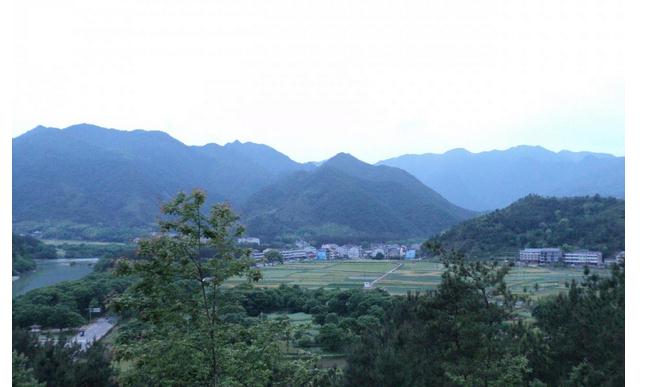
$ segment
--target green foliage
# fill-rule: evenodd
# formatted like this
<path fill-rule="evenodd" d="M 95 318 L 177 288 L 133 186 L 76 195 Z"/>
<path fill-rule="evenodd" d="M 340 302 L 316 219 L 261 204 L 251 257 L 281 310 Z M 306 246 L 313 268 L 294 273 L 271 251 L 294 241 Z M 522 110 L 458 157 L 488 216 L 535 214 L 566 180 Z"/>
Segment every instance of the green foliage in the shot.
<path fill-rule="evenodd" d="M 426 237 L 470 217 L 473 213 L 451 204 L 434 191 L 402 170 L 384 166 L 373 166 L 362 162 L 347 154 L 339 154 L 315 170 L 293 174 L 272 184 L 253 195 L 243 207 L 243 216 L 251 234 L 270 240 L 289 234 L 303 239 L 316 241 L 335 240 L 340 243 L 362 240 L 396 240 L 414 237 Z"/>
<path fill-rule="evenodd" d="M 514 203 L 510 206 L 464 222 L 439 235 L 436 239 L 447 247 L 460 249 L 471 257 L 490 257 L 500 254 L 516 255 L 519 249 L 527 247 L 560 247 L 566 245 L 570 249 L 579 248 L 601 251 L 605 257 L 624 249 L 625 223 L 625 204 L 623 200 L 596 196 L 588 197 L 553 198 L 530 195 Z"/>
<path fill-rule="evenodd" d="M 12 344 L 14 359 L 14 366 L 13 385 L 36 386 L 114 386 L 114 373 L 111 366 L 110 352 L 100 343 L 96 343 L 88 348 L 86 352 L 81 350 L 79 346 L 66 344 L 66 338 L 63 334 L 57 340 L 49 340 L 43 343 L 38 343 L 36 336 L 22 329 L 14 329 Z"/>
<path fill-rule="evenodd" d="M 624 307 L 624 270 L 615 265 L 610 278 L 601 278 L 595 274 L 586 274 L 583 283 L 571 282 L 568 286 L 568 293 L 559 295 L 541 300 L 532 312 L 538 326 L 544 333 L 549 351 L 547 357 L 541 360 L 541 364 L 531 364 L 532 368 L 543 370 L 541 378 L 550 384 L 564 383 L 568 381 L 568 385 L 594 385 L 615 386 L 624 384 Z"/>
<path fill-rule="evenodd" d="M 12 386 L 17 387 L 37 387 L 44 386 L 44 383 L 39 383 L 34 374 L 33 369 L 29 367 L 29 362 L 26 356 L 19 354 L 14 350 L 12 353 Z"/>
<path fill-rule="evenodd" d="M 119 257 L 127 255 L 132 256 L 134 252 L 134 247 L 130 245 L 113 243 L 105 244 L 79 243 L 63 243 L 57 246 L 60 249 L 64 250 L 64 257 L 67 258 L 112 257 Z"/>
<path fill-rule="evenodd" d="M 273 249 L 270 250 L 264 253 L 264 260 L 270 263 L 283 263 L 283 257 L 281 253 L 277 250 Z"/>
<path fill-rule="evenodd" d="M 44 327 L 62 328 L 79 326 L 86 322 L 87 314 L 87 309 L 94 299 L 104 310 L 110 303 L 111 299 L 129 287 L 133 279 L 127 277 L 119 278 L 106 271 L 106 273 L 93 273 L 79 280 L 63 282 L 50 286 L 33 290 L 14 299 L 12 307 L 12 317 L 14 327 L 28 327 L 33 324 L 38 324 Z"/>
<path fill-rule="evenodd" d="M 449 385 L 479 386 L 488 385 L 519 385 L 528 378 L 527 360 L 514 343 L 519 324 L 513 312 L 515 303 L 519 301 L 507 288 L 504 278 L 510 268 L 487 262 L 466 262 L 459 253 L 443 253 L 446 270 L 442 277 L 442 282 L 437 291 L 421 294 L 410 294 L 403 298 L 399 298 L 387 312 L 384 324 L 377 329 L 366 330 L 350 355 L 347 381 L 349 385 L 406 385 L 410 386 Z"/>
<path fill-rule="evenodd" d="M 117 269 L 119 273 L 136 275 L 139 280 L 114 303 L 117 309 L 131 313 L 135 318 L 129 329 L 119 335 L 116 348 L 117 359 L 133 362 L 132 369 L 120 375 L 120 380 L 127 385 L 216 385 L 237 386 L 283 384 L 287 385 L 304 384 L 311 375 L 302 361 L 288 361 L 282 356 L 280 343 L 289 333 L 289 321 L 249 321 L 230 318 L 240 310 L 222 288 L 223 281 L 232 276 L 245 275 L 255 279 L 255 272 L 250 267 L 249 250 L 238 248 L 235 240 L 244 232 L 238 223 L 238 218 L 227 205 L 215 205 L 207 216 L 201 211 L 207 196 L 200 190 L 189 195 L 181 194 L 162 208 L 163 216 L 160 225 L 163 234 L 159 237 L 139 242 L 139 260 L 121 262 Z M 214 256 L 203 257 L 203 245 L 209 245 Z"/>
<path fill-rule="evenodd" d="M 307 167 L 264 145 L 238 142 L 221 146 L 214 144 L 198 147 L 185 145 L 165 133 L 152 131 L 119 131 L 82 123 L 62 130 L 39 127 L 12 140 L 13 211 L 14 229 L 20 232 L 41 231 L 47 238 L 124 241 L 146 234 L 155 229 L 154 220 L 159 211 L 160 200 L 170 200 L 175 193 L 198 186 L 203 187 L 210 192 L 213 201 L 226 199 L 236 204 L 242 203 L 249 196 L 281 175 Z"/>
<path fill-rule="evenodd" d="M 33 270 L 37 267 L 33 259 L 50 259 L 57 258 L 56 249 L 52 246 L 47 245 L 36 239 L 28 236 L 22 236 L 12 233 L 12 270 L 14 275 L 16 275 L 29 270 Z"/>

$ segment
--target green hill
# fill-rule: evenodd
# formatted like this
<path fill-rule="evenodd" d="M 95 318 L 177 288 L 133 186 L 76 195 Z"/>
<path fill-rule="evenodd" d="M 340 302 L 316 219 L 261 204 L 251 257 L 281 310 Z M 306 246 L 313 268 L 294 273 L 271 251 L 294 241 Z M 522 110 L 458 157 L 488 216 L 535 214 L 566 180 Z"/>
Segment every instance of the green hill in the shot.
<path fill-rule="evenodd" d="M 36 265 L 33 259 L 51 259 L 57 257 L 56 250 L 53 246 L 49 246 L 34 238 L 27 236 L 22 236 L 12 233 L 12 271 L 14 276 L 23 272 L 35 269 Z"/>
<path fill-rule="evenodd" d="M 198 187 L 208 191 L 210 201 L 228 201 L 235 206 L 245 201 L 250 195 L 283 175 L 297 170 L 310 168 L 309 164 L 299 164 L 266 145 L 236 142 L 225 145 L 188 146 L 162 132 L 137 130 L 127 131 L 108 129 L 82 123 L 63 129 L 38 127 L 14 139 L 12 156 L 13 180 L 13 225 L 15 231 L 29 233 L 38 230 L 46 237 L 62 239 L 86 239 L 123 240 L 153 229 L 160 205 L 181 191 L 189 191 Z"/>
<path fill-rule="evenodd" d="M 527 247 L 563 247 L 567 249 L 586 249 L 602 251 L 605 256 L 624 250 L 625 226 L 625 201 L 620 199 L 592 196 L 564 198 L 544 197 L 529 195 L 504 208 L 469 220 L 455 226 L 437 237 L 444 247 L 458 248 L 475 257 L 490 257 L 496 255 L 510 255 L 517 254 L 519 249 Z"/>
<path fill-rule="evenodd" d="M 340 153 L 314 170 L 295 173 L 268 186 L 252 196 L 243 207 L 243 218 L 248 228 L 248 233 L 266 239 L 297 237 L 309 240 L 342 242 L 346 241 L 395 240 L 406 238 L 425 238 L 474 215 L 474 213 L 454 205 L 407 173 L 399 169 L 385 166 L 373 166 L 360 161 L 348 154 Z"/>

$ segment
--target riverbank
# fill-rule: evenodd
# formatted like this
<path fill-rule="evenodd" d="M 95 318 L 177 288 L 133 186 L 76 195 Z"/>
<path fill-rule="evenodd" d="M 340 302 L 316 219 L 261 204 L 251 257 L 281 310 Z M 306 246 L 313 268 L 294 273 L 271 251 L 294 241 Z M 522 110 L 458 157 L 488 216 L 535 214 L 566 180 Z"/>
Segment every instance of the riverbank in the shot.
<path fill-rule="evenodd" d="M 19 276 L 12 276 L 12 299 L 31 290 L 47 286 L 53 285 L 59 282 L 79 279 L 94 271 L 94 265 L 98 262 L 99 258 L 62 258 L 59 259 L 35 260 L 36 264 L 36 268 L 34 271 L 23 273 Z"/>

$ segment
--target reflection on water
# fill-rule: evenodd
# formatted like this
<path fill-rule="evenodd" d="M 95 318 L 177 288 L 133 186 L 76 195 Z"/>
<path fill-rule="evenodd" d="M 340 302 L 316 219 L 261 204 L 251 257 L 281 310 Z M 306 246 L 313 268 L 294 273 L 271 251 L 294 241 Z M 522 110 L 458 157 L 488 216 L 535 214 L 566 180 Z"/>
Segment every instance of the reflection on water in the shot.
<path fill-rule="evenodd" d="M 21 274 L 19 279 L 12 281 L 12 289 L 13 297 L 23 294 L 31 290 L 38 288 L 55 284 L 62 281 L 73 280 L 79 279 L 92 272 L 94 264 L 99 260 L 96 258 L 82 258 L 78 259 L 63 259 L 41 260 L 36 260 L 37 267 L 35 271 Z"/>

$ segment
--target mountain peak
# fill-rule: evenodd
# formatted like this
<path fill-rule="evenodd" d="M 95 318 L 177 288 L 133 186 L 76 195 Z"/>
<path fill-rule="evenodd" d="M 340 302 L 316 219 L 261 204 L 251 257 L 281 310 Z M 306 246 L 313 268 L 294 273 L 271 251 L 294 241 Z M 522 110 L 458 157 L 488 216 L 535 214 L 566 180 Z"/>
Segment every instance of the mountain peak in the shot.
<path fill-rule="evenodd" d="M 349 165 L 349 163 L 366 164 L 352 155 L 344 152 L 340 152 L 325 162 L 324 165 Z"/>

